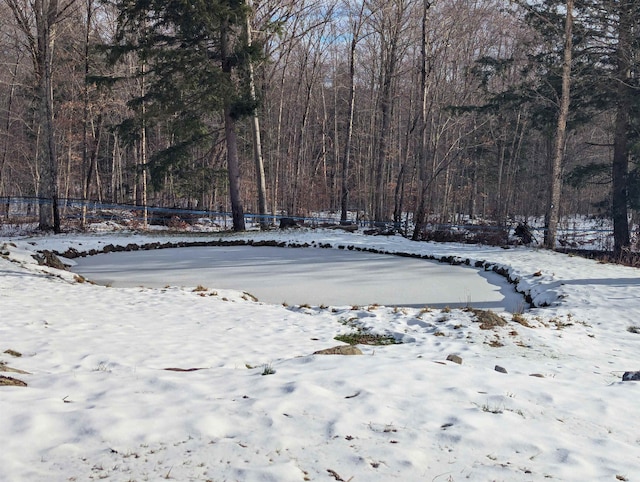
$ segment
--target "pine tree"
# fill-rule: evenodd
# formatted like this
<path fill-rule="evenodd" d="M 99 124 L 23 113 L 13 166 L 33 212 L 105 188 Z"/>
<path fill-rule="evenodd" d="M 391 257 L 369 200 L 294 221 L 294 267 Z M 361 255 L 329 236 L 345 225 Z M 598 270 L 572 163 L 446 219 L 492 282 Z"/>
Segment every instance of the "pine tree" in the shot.
<path fill-rule="evenodd" d="M 611 173 L 611 213 L 614 230 L 614 255 L 619 257 L 630 244 L 629 219 L 629 208 L 634 204 L 629 194 L 635 191 L 635 171 L 630 172 L 630 163 L 638 161 L 638 133 L 637 126 L 640 119 L 640 104 L 637 93 L 640 89 L 640 80 L 638 76 L 640 45 L 640 4 L 635 0 L 576 0 L 588 14 L 589 36 L 585 41 L 589 48 L 585 57 L 592 69 L 591 88 L 598 96 L 597 102 L 592 98 L 592 105 L 610 110 L 614 115 Z"/>
<path fill-rule="evenodd" d="M 640 119 L 637 96 L 632 95 L 638 90 L 638 55 L 640 44 L 640 5 L 635 0 L 573 0 L 574 16 L 571 58 L 571 108 L 568 113 L 568 130 L 590 120 L 595 112 L 611 111 L 616 120 L 612 128 L 612 160 L 608 168 L 611 174 L 611 215 L 614 226 L 614 253 L 619 256 L 630 243 L 628 219 L 629 194 L 635 176 L 629 174 L 629 163 L 634 160 L 637 137 L 633 127 Z M 520 90 L 531 98 L 547 99 L 532 110 L 534 125 L 551 127 L 560 115 L 563 57 L 562 28 L 568 5 L 567 0 L 543 0 L 539 2 L 520 0 L 518 4 L 524 9 L 526 22 L 538 33 L 538 50 L 530 59 L 530 72 L 534 81 Z M 591 174 L 602 174 L 601 166 L 592 165 L 587 169 L 583 166 L 568 175 L 576 182 Z"/>
<path fill-rule="evenodd" d="M 227 170 L 234 231 L 245 230 L 244 213 L 240 196 L 240 178 L 236 126 L 238 120 L 254 112 L 256 103 L 250 92 L 244 72 L 259 50 L 259 46 L 242 41 L 248 10 L 243 0 L 164 1 L 160 0 L 119 0 L 115 3 L 119 11 L 119 27 L 113 52 L 119 57 L 126 53 L 135 53 L 146 66 L 144 74 L 147 80 L 144 98 L 135 99 L 132 105 L 139 115 L 144 108 L 146 122 L 164 122 L 170 129 L 171 145 L 151 156 L 150 166 L 156 173 L 155 179 L 160 178 L 159 173 L 189 156 L 192 148 L 205 142 L 215 142 L 215 130 L 211 125 L 211 118 L 216 114 L 222 116 L 227 152 Z"/>

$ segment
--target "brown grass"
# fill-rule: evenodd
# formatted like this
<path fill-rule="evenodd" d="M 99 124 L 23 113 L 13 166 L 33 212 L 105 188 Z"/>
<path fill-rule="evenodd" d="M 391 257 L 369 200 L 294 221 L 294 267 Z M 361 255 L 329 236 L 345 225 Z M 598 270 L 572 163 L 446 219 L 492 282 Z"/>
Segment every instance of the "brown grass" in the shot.
<path fill-rule="evenodd" d="M 23 381 L 12 377 L 4 376 L 0 375 L 0 386 L 20 386 L 25 387 L 28 385 Z"/>
<path fill-rule="evenodd" d="M 532 328 L 532 327 L 525 317 L 521 314 L 515 312 L 512 316 L 512 321 L 518 323 L 523 326 L 528 328 Z"/>
<path fill-rule="evenodd" d="M 490 310 L 471 309 L 471 312 L 476 316 L 477 320 L 480 324 L 480 329 L 487 330 L 493 329 L 498 326 L 503 326 L 507 324 L 504 318 L 494 312 Z"/>

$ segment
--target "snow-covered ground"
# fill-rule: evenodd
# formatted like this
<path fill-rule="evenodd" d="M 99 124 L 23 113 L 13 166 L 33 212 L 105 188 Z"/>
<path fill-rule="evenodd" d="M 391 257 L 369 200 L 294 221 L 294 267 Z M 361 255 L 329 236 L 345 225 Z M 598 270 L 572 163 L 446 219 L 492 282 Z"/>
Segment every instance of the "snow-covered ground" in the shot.
<path fill-rule="evenodd" d="M 242 292 L 208 287 L 110 288 L 80 282 L 73 273 L 38 265 L 32 256 L 37 250 L 84 251 L 115 245 L 173 242 L 188 236 L 116 234 L 0 238 L 0 360 L 5 364 L 0 375 L 25 381 L 29 386 L 0 386 L 0 481 L 136 480 L 228 481 L 379 480 L 425 481 L 548 480 L 640 480 L 639 382 L 621 382 L 624 371 L 640 370 L 640 271 L 540 250 L 412 242 L 397 236 L 376 237 L 332 231 L 302 231 L 253 233 L 224 237 L 279 242 L 428 255 L 500 270 L 537 306 L 521 314 L 503 316 L 507 324 L 483 330 L 472 310 L 354 306 L 285 306 L 256 302 Z M 342 344 L 333 337 L 360 330 L 390 336 L 403 343 L 383 346 L 359 345 L 362 356 L 314 355 L 316 351 Z M 211 234 L 196 240 L 218 239 L 221 235 Z M 461 364 L 446 359 L 455 354 Z"/>

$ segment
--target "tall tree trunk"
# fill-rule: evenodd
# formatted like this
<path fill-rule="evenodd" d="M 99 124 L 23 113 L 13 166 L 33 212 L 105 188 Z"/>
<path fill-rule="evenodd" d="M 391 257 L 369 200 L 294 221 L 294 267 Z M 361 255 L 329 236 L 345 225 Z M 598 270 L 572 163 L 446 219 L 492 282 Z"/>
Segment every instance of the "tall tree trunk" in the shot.
<path fill-rule="evenodd" d="M 245 231 L 244 213 L 240 197 L 240 174 L 238 152 L 236 128 L 236 123 L 230 112 L 230 106 L 226 105 L 224 111 L 224 121 L 226 141 L 229 190 L 232 214 L 233 228 L 234 231 Z"/>
<path fill-rule="evenodd" d="M 39 196 L 41 200 L 39 219 L 39 229 L 44 230 L 53 230 L 56 234 L 61 231 L 59 207 L 58 202 L 58 166 L 55 125 L 53 81 L 53 56 L 58 10 L 57 0 L 38 0 L 34 2 L 36 22 L 38 53 L 37 57 L 39 74 L 41 101 L 41 110 L 45 143 L 44 147 L 45 163 Z"/>
<path fill-rule="evenodd" d="M 356 50 L 359 39 L 365 2 L 362 1 L 358 17 L 354 23 L 349 53 L 349 88 L 348 101 L 347 124 L 347 129 L 341 166 L 342 183 L 341 184 L 341 223 L 346 223 L 348 210 L 349 198 L 349 173 L 351 149 L 353 134 L 354 113 L 355 109 L 355 72 Z"/>
<path fill-rule="evenodd" d="M 414 222 L 414 230 L 412 236 L 412 240 L 419 240 L 425 224 L 426 216 L 426 207 L 429 184 L 426 179 L 427 143 L 427 135 L 426 137 L 428 90 L 427 82 L 428 74 L 428 58 L 427 49 L 428 45 L 427 26 L 428 12 L 432 3 L 428 0 L 423 0 L 423 6 L 421 28 L 421 52 L 420 79 L 421 101 L 419 124 L 420 140 L 418 156 L 419 186 L 416 212 Z"/>
<path fill-rule="evenodd" d="M 82 152 L 82 165 L 85 172 L 82 195 L 81 226 L 84 229 L 86 222 L 87 204 L 92 176 L 93 163 L 90 159 L 89 148 L 89 125 L 90 103 L 89 91 L 90 87 L 88 80 L 90 67 L 90 62 L 89 41 L 92 27 L 93 9 L 93 0 L 87 0 L 86 5 L 86 15 L 85 19 L 86 23 L 84 35 L 84 73 L 83 96 L 83 129 Z"/>
<path fill-rule="evenodd" d="M 388 31 L 380 32 L 382 38 L 389 34 L 389 42 L 383 42 L 381 55 L 382 59 L 380 69 L 380 95 L 379 99 L 380 111 L 379 110 L 380 120 L 378 127 L 377 159 L 375 165 L 373 202 L 374 220 L 381 221 L 388 219 L 387 195 L 386 182 L 388 178 L 389 148 L 389 137 L 391 129 L 392 115 L 392 96 L 399 58 L 399 45 L 402 33 L 406 6 L 403 0 L 392 1 L 393 18 L 388 18 L 389 24 Z"/>
<path fill-rule="evenodd" d="M 391 121 L 391 99 L 392 77 L 395 73 L 395 61 L 396 49 L 392 46 L 389 62 L 383 74 L 380 104 L 380 114 L 381 118 L 379 126 L 378 136 L 377 159 L 374 176 L 375 181 L 373 205 L 375 221 L 383 221 L 387 219 L 386 196 L 386 170 L 389 156 L 388 139 Z"/>
<path fill-rule="evenodd" d="M 143 99 L 141 107 L 140 157 L 141 177 L 142 187 L 141 188 L 143 211 L 143 228 L 144 230 L 148 229 L 148 205 L 147 166 L 148 162 L 147 143 L 147 136 L 146 101 Z M 146 60 L 142 60 L 140 84 L 141 94 L 141 98 L 144 99 L 146 95 Z"/>
<path fill-rule="evenodd" d="M 4 168 L 8 157 L 9 149 L 9 144 L 11 125 L 13 110 L 13 104 L 16 87 L 16 80 L 20 63 L 20 54 L 17 54 L 16 61 L 11 76 L 11 82 L 9 90 L 6 112 L 6 119 L 4 124 L 5 134 L 2 152 L 2 156 L 0 159 L 0 195 L 3 195 L 5 187 L 3 181 Z M 7 209 L 7 216 L 8 214 L 8 207 Z"/>
<path fill-rule="evenodd" d="M 311 72 L 305 86 L 305 90 L 304 105 L 299 130 L 292 136 L 293 162 L 293 173 L 292 171 L 293 182 L 292 189 L 288 211 L 288 215 L 298 215 L 301 207 L 300 192 L 303 185 L 302 175 L 303 161 L 307 147 L 308 124 L 311 110 L 311 103 L 314 79 L 316 72 L 317 64 L 315 60 Z"/>
<path fill-rule="evenodd" d="M 393 213 L 394 228 L 399 230 L 401 225 L 403 208 L 404 201 L 405 181 L 406 160 L 404 160 L 401 165 L 398 175 L 394 195 L 394 215 Z"/>
<path fill-rule="evenodd" d="M 240 173 L 236 127 L 236 122 L 232 115 L 230 99 L 226 98 L 224 108 L 224 126 L 227 156 L 227 168 L 229 187 L 229 193 L 232 215 L 233 231 L 245 231 L 244 213 L 240 193 Z M 227 76 L 228 81 L 231 82 L 231 75 L 233 67 L 233 61 L 229 43 L 230 27 L 228 24 L 222 26 L 221 37 L 221 46 L 222 68 L 223 73 Z"/>
<path fill-rule="evenodd" d="M 549 192 L 549 199 L 547 207 L 545 239 L 545 247 L 549 249 L 555 249 L 559 218 L 562 183 L 562 168 L 566 144 L 566 130 L 569 111 L 571 78 L 572 49 L 573 13 L 574 0 L 566 0 L 566 7 L 564 55 L 562 71 L 562 87 L 556 132 L 555 146 L 551 169 L 551 182 Z"/>
<path fill-rule="evenodd" d="M 253 143 L 253 155 L 256 172 L 256 181 L 258 200 L 258 213 L 260 216 L 260 227 L 265 230 L 269 224 L 267 217 L 267 205 L 266 184 L 262 148 L 259 117 L 255 108 L 251 118 L 251 127 Z M 249 88 L 251 100 L 255 103 L 256 99 L 255 85 L 253 64 L 250 60 L 247 65 Z M 249 48 L 252 44 L 251 17 L 247 13 L 245 26 L 246 30 L 246 43 Z M 247 0 L 247 6 L 251 9 L 250 0 Z"/>
<path fill-rule="evenodd" d="M 630 241 L 628 218 L 628 206 L 627 191 L 628 185 L 629 135 L 632 92 L 629 83 L 631 76 L 631 53 L 633 37 L 632 28 L 632 8 L 629 1 L 620 1 L 619 6 L 618 43 L 616 51 L 617 71 L 617 97 L 612 174 L 613 185 L 612 190 L 612 214 L 614 229 L 614 256 L 620 256 L 625 248 L 629 247 Z"/>

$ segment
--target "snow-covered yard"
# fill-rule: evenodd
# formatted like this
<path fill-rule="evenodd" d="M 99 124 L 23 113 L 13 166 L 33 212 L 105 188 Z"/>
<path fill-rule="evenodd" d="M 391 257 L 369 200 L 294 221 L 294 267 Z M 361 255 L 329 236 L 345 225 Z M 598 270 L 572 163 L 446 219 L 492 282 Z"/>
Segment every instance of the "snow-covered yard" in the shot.
<path fill-rule="evenodd" d="M 636 480 L 640 478 L 639 382 L 621 382 L 624 371 L 640 370 L 640 271 L 541 250 L 411 242 L 398 236 L 376 237 L 332 231 L 303 231 L 247 233 L 228 238 L 301 244 L 417 254 L 500 270 L 537 306 L 523 313 L 504 314 L 505 326 L 490 327 L 477 321 L 482 312 L 459 309 L 400 308 L 389 306 L 285 306 L 257 302 L 241 292 L 216 287 L 110 288 L 79 282 L 73 273 L 38 265 L 32 254 L 39 250 L 84 251 L 115 245 L 173 242 L 189 237 L 117 233 L 0 239 L 0 359 L 4 364 L 2 375 L 25 381 L 29 386 L 0 386 L 0 481 L 151 480 L 207 481 L 400 480 L 404 481 L 515 480 Z M 358 331 L 394 337 L 401 344 L 360 346 L 362 356 L 314 355 L 316 351 L 342 344 L 333 337 Z M 219 239 L 218 234 L 196 239 Z"/>

